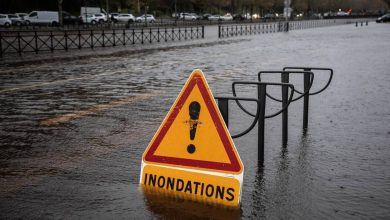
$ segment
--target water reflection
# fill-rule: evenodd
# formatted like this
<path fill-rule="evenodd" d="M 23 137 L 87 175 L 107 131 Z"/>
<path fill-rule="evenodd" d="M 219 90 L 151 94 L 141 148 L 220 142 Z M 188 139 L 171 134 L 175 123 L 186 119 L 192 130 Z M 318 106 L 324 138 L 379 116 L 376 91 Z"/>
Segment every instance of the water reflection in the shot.
<path fill-rule="evenodd" d="M 267 197 L 266 199 L 265 190 L 265 183 L 264 172 L 264 168 L 263 164 L 259 162 L 259 164 L 258 168 L 256 172 L 256 177 L 254 183 L 254 185 L 252 195 L 252 205 L 251 203 L 252 211 L 251 216 L 253 216 L 257 218 L 264 217 L 265 217 L 266 205 Z"/>
<path fill-rule="evenodd" d="M 146 190 L 142 189 L 145 197 L 145 204 L 148 210 L 152 213 L 159 218 L 168 219 L 222 219 L 226 220 L 233 219 L 240 219 L 242 210 L 240 209 L 230 209 L 219 206 L 205 204 L 203 203 L 186 200 L 181 198 L 177 198 L 167 195 Z"/>
<path fill-rule="evenodd" d="M 280 147 L 279 154 L 275 159 L 276 164 L 275 168 L 275 172 L 271 172 L 268 167 L 270 161 L 266 160 L 266 170 L 260 162 L 253 185 L 251 209 L 250 216 L 258 218 L 267 218 L 273 216 L 281 219 L 294 217 L 295 218 L 309 217 L 312 210 L 310 199 L 312 185 L 311 181 L 312 171 L 311 165 L 308 159 L 308 152 L 311 146 L 310 137 L 307 133 L 301 136 L 297 146 Z"/>

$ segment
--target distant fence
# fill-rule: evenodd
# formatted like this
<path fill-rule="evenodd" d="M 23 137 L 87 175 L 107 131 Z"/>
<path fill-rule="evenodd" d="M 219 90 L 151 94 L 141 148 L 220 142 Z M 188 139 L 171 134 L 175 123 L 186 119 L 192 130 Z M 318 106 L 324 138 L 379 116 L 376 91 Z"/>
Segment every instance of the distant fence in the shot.
<path fill-rule="evenodd" d="M 218 32 L 219 38 L 225 38 L 239 36 L 251 35 L 272 33 L 281 32 L 287 32 L 290 30 L 295 30 L 313 28 L 329 26 L 337 25 L 352 24 L 356 22 L 363 22 L 360 20 L 350 20 L 343 19 L 339 20 L 316 20 L 294 21 L 282 21 L 270 23 L 243 24 L 229 25 L 219 25 Z"/>
<path fill-rule="evenodd" d="M 280 22 L 276 23 L 267 23 L 249 24 L 227 25 L 220 25 L 219 24 L 218 33 L 219 38 L 222 38 L 238 36 L 249 35 L 262 34 L 279 32 L 284 31 L 287 27 L 285 22 Z"/>
<path fill-rule="evenodd" d="M 51 51 L 62 50 L 67 51 L 73 49 L 93 48 L 102 47 L 112 47 L 136 44 L 157 43 L 163 42 L 188 40 L 204 38 L 204 26 L 195 26 L 193 27 L 172 27 L 152 28 L 124 29 L 120 30 L 116 29 L 108 30 L 69 30 L 47 31 L 12 31 L 0 32 L 0 57 L 3 57 L 9 54 L 37 53 L 45 51 Z"/>

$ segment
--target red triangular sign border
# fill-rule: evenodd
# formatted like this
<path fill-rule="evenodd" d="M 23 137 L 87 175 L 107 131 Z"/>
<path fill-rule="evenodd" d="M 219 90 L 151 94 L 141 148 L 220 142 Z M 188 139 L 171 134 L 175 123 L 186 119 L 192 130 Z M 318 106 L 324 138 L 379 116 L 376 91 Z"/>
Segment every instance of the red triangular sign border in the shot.
<path fill-rule="evenodd" d="M 164 124 L 161 125 L 157 135 L 147 149 L 148 150 L 144 157 L 144 161 L 151 162 L 198 168 L 232 172 L 237 173 L 242 172 L 242 165 L 238 153 L 236 155 L 233 143 L 234 142 L 229 140 L 231 139 L 230 134 L 225 129 L 223 120 L 215 106 L 211 92 L 208 91 L 208 86 L 203 74 L 200 70 L 194 70 L 176 101 L 174 105 L 171 109 Z M 165 156 L 153 155 L 179 113 L 188 97 L 196 85 L 197 85 L 206 104 L 206 106 L 211 116 L 215 126 L 227 153 L 230 163 L 226 163 L 207 161 L 182 158 L 177 158 Z"/>

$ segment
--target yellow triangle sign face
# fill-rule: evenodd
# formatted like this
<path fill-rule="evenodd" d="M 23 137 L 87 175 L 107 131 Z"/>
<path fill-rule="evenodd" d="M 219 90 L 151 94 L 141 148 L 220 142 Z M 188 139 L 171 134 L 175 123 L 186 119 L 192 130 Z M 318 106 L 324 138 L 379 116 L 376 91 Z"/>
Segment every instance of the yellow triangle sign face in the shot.
<path fill-rule="evenodd" d="M 154 163 L 164 165 L 169 165 L 187 168 L 194 168 L 203 170 L 237 174 L 243 172 L 243 165 L 229 133 L 221 116 L 203 73 L 199 70 L 194 70 L 190 76 L 175 102 L 143 155 L 143 160 L 148 163 Z"/>

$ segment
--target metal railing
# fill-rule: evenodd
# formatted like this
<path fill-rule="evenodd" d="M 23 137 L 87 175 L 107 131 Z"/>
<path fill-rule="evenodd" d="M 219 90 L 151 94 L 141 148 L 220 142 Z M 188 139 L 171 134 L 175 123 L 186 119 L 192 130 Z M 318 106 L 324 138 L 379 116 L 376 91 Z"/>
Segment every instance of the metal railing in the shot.
<path fill-rule="evenodd" d="M 226 126 L 229 127 L 229 100 L 234 100 L 240 109 L 246 114 L 254 118 L 250 126 L 244 131 L 238 134 L 232 136 L 232 138 L 237 138 L 243 136 L 251 131 L 257 123 L 258 127 L 258 163 L 262 164 L 264 160 L 264 147 L 265 119 L 275 117 L 282 113 L 282 146 L 287 148 L 288 136 L 288 108 L 291 103 L 303 98 L 304 107 L 303 108 L 303 134 L 306 134 L 308 126 L 309 96 L 316 95 L 327 89 L 330 84 L 333 77 L 333 70 L 329 68 L 305 67 L 284 67 L 282 71 L 260 71 L 258 74 L 258 81 L 241 81 L 232 83 L 232 89 L 233 97 L 215 97 L 218 101 L 218 106 L 220 110 L 221 114 L 225 121 Z M 257 86 L 257 99 L 249 98 L 239 98 L 237 95 L 237 85 L 253 85 Z M 324 86 L 316 91 L 310 91 L 314 81 L 314 75 L 319 73 L 316 71 L 322 71 L 329 72 L 328 80 Z M 274 101 L 283 103 L 279 111 L 266 116 L 266 102 L 267 98 Z M 303 76 L 303 91 L 298 90 L 289 82 L 290 74 L 299 74 Z M 281 78 L 281 82 L 262 82 L 260 76 L 264 74 L 280 74 Z M 266 88 L 270 86 L 280 86 L 282 90 L 281 98 L 276 98 L 268 93 Z M 251 112 L 241 104 L 241 101 L 251 101 L 257 103 L 257 108 L 255 113 Z M 298 94 L 298 96 L 294 98 L 294 94 Z"/>
<path fill-rule="evenodd" d="M 225 25 L 219 25 L 218 28 L 218 34 L 219 38 L 223 38 L 239 36 L 252 35 L 263 34 L 281 32 L 286 31 L 287 25 L 289 23 L 283 22 L 279 22 L 277 23 L 267 23 L 247 24 Z"/>
<path fill-rule="evenodd" d="M 0 30 L 6 31 L 19 30 L 41 31 L 45 30 L 49 31 L 64 30 L 76 30 L 80 29 L 85 30 L 92 30 L 103 29 L 107 30 L 116 29 L 126 29 L 152 27 L 175 27 L 194 26 L 232 24 L 246 24 L 264 22 L 258 19 L 249 20 L 209 20 L 205 19 L 199 20 L 188 20 L 165 18 L 160 18 L 155 20 L 155 22 L 117 22 L 118 23 L 110 22 L 99 23 L 93 24 L 89 23 L 73 24 L 64 24 L 63 26 L 41 25 L 34 24 L 17 26 L 12 26 L 7 28 L 3 27 L 0 27 Z"/>
<path fill-rule="evenodd" d="M 195 26 L 193 27 L 174 27 L 129 29 L 95 30 L 70 30 L 48 31 L 14 31 L 0 32 L 0 57 L 10 54 L 37 53 L 44 51 L 51 51 L 62 50 L 66 51 L 74 49 L 122 46 L 135 44 L 158 43 L 163 42 L 188 40 L 204 38 L 204 26 Z"/>
<path fill-rule="evenodd" d="M 354 19 L 356 20 L 338 19 L 340 20 L 313 20 L 291 21 L 282 21 L 270 23 L 265 23 L 243 24 L 223 25 L 219 25 L 218 30 L 218 34 L 219 38 L 238 37 L 236 36 L 254 35 L 272 33 L 283 32 L 287 32 L 291 30 L 296 30 L 322 27 L 338 25 L 352 24 L 356 22 L 356 24 L 366 22 L 367 26 L 369 21 L 365 20 Z"/>
<path fill-rule="evenodd" d="M 261 163 L 264 159 L 264 143 L 265 123 L 265 119 L 275 117 L 283 112 L 287 109 L 293 98 L 294 91 L 294 87 L 292 84 L 284 83 L 258 82 L 241 81 L 232 83 L 233 93 L 234 97 L 215 97 L 218 101 L 218 106 L 220 110 L 221 114 L 224 119 L 226 126 L 228 127 L 229 118 L 228 111 L 228 100 L 234 100 L 237 104 L 245 113 L 255 117 L 249 128 L 237 135 L 232 135 L 232 138 L 237 138 L 242 136 L 250 132 L 254 127 L 257 122 L 258 128 L 258 162 Z M 265 115 L 266 107 L 266 101 L 267 87 L 270 86 L 279 86 L 286 91 L 290 88 L 290 95 L 280 110 L 275 113 L 269 115 Z M 240 101 L 252 101 L 250 100 L 246 100 L 243 98 L 237 98 L 235 90 L 236 85 L 256 85 L 258 94 L 256 101 L 257 101 L 257 109 L 255 114 L 250 113 L 248 110 L 243 107 Z"/>

